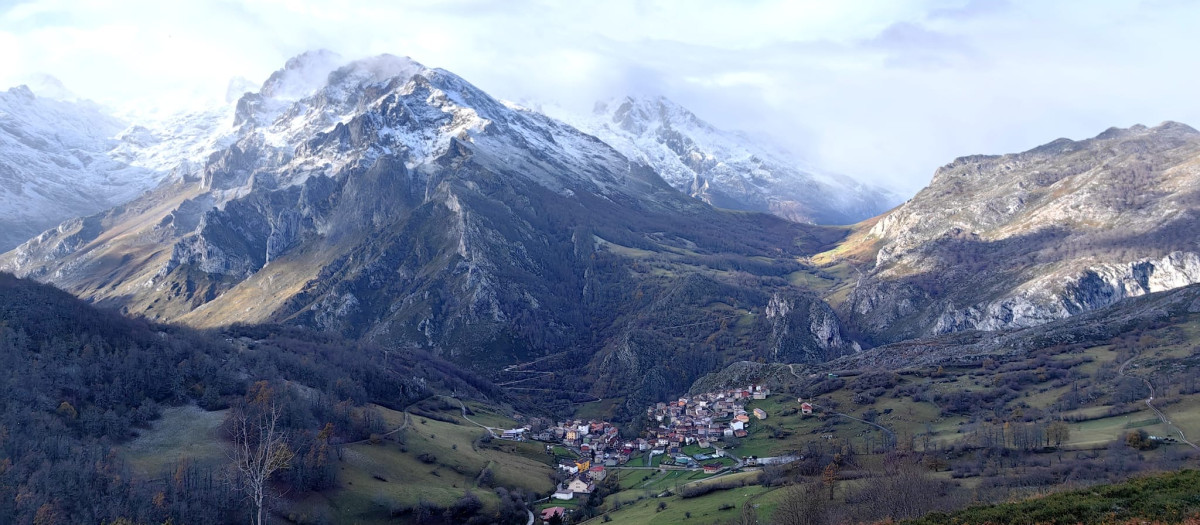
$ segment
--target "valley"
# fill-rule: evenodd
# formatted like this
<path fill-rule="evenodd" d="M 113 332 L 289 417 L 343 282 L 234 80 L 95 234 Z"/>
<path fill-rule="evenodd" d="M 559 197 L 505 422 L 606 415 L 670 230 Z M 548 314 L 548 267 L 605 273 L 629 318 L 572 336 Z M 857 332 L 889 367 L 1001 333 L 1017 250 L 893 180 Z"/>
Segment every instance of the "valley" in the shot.
<path fill-rule="evenodd" d="M 54 227 L 5 208 L 22 240 L 0 260 L 0 522 L 39 523 L 291 523 L 523 524 L 548 523 L 873 523 L 1004 515 L 1036 498 L 1054 502 L 1045 521 L 1069 522 L 1116 497 L 1102 488 L 1075 507 L 1058 503 L 1058 492 L 1125 482 L 1135 492 L 1188 479 L 1200 450 L 1200 133 L 1180 123 L 1112 128 L 1085 140 L 1059 139 L 1017 154 L 963 156 L 937 169 L 929 185 L 903 204 L 886 190 L 814 169 L 767 144 L 717 128 L 665 97 L 624 97 L 580 117 L 505 102 L 449 71 L 390 54 L 352 60 L 310 50 L 214 109 L 186 114 L 156 128 L 125 128 L 91 106 L 40 99 L 26 88 L 0 94 L 0 103 L 25 120 L 1 115 L 0 158 L 35 158 L 57 165 L 40 176 L 103 180 Z M 1195 519 L 1195 505 L 1166 490 L 1177 514 L 1113 512 L 1113 519 Z M 44 119 L 69 116 L 97 134 L 46 138 Z M 0 178 L 29 177 L 2 161 Z"/>

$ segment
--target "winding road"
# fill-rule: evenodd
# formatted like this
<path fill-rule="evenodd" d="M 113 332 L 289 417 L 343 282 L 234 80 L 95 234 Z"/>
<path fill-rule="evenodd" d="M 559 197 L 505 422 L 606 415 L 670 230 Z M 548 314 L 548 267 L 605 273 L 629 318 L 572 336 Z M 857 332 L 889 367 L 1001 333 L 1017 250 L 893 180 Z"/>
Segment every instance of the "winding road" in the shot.
<path fill-rule="evenodd" d="M 369 438 L 347 443 L 343 443 L 342 445 L 351 445 L 365 443 L 374 439 L 386 437 L 396 433 L 408 427 L 411 422 L 411 416 L 406 410 L 403 414 L 403 419 L 401 424 L 395 428 L 374 438 Z"/>
<path fill-rule="evenodd" d="M 492 438 L 496 438 L 497 436 L 493 428 L 481 424 L 471 419 L 467 414 L 467 409 L 460 399 L 452 397 L 448 398 L 455 400 L 460 406 L 463 418 L 467 421 L 477 426 L 486 430 Z"/>
<path fill-rule="evenodd" d="M 1200 447 L 1187 439 L 1183 431 L 1173 424 L 1161 410 L 1154 406 L 1152 402 L 1155 398 L 1155 389 L 1152 383 L 1146 378 L 1125 373 L 1126 367 L 1139 356 L 1136 354 L 1121 364 L 1118 370 L 1118 376 L 1123 377 L 1130 377 L 1141 380 L 1149 389 L 1149 397 L 1143 401 L 1149 409 L 1156 414 L 1158 418 L 1168 430 L 1177 433 L 1181 442 L 1186 444 L 1196 450 L 1200 450 Z"/>

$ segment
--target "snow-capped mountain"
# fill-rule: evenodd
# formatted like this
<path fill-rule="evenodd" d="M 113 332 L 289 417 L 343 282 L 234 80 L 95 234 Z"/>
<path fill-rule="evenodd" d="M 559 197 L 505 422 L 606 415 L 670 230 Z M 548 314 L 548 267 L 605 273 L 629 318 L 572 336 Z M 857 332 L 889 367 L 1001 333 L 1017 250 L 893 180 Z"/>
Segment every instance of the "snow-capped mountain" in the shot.
<path fill-rule="evenodd" d="M 70 102 L 38 97 L 27 86 L 19 86 L 0 93 L 0 249 L 8 249 L 70 217 L 94 213 L 131 199 L 155 183 L 152 172 L 111 159 L 106 153 L 117 142 L 114 138 L 127 125 L 91 104 Z"/>
<path fill-rule="evenodd" d="M 151 318 L 212 327 L 238 322 L 299 324 L 391 345 L 429 347 L 482 370 L 557 352 L 578 352 L 607 390 L 682 388 L 733 354 L 722 347 L 697 360 L 687 357 L 712 334 L 701 329 L 663 335 L 639 332 L 645 323 L 701 323 L 724 331 L 721 319 L 745 314 L 729 347 L 766 358 L 813 360 L 852 351 L 828 305 L 779 276 L 802 269 L 796 258 L 828 248 L 843 232 L 789 222 L 766 214 L 726 213 L 678 192 L 641 161 L 633 161 L 595 137 L 542 114 L 506 105 L 452 73 L 390 55 L 344 63 L 323 52 L 294 57 L 256 91 L 242 95 L 231 113 L 231 138 L 194 170 L 172 178 L 127 205 L 61 225 L 0 256 L 0 269 L 48 281 L 87 299 Z M 653 372 L 645 381 L 645 369 L 687 360 L 698 364 Z"/>
<path fill-rule="evenodd" d="M 10 249 L 69 218 L 89 215 L 129 201 L 158 184 L 164 177 L 187 161 L 195 162 L 218 147 L 222 126 L 220 110 L 173 116 L 165 121 L 134 125 L 91 102 L 78 100 L 50 76 L 39 83 L 50 95 L 42 97 L 24 85 L 0 93 L 0 250 Z"/>
<path fill-rule="evenodd" d="M 850 224 L 879 214 L 898 204 L 902 199 L 886 190 L 860 183 L 848 177 L 821 173 L 771 146 L 757 142 L 741 133 L 717 129 L 685 108 L 663 97 L 646 98 L 627 97 L 613 101 L 597 103 L 593 115 L 581 116 L 553 106 L 540 106 L 539 110 L 567 122 L 601 139 L 628 157 L 648 164 L 676 189 L 718 207 L 741 210 L 769 212 L 792 221 L 825 224 Z"/>

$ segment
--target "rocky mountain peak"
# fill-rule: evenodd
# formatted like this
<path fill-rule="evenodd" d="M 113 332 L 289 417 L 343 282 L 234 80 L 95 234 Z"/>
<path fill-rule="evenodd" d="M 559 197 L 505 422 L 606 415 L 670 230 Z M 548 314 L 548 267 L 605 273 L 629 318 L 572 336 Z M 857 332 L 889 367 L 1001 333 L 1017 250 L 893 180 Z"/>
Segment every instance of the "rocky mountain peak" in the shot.
<path fill-rule="evenodd" d="M 712 126 L 697 117 L 691 111 L 663 96 L 647 97 L 628 96 L 615 101 L 596 103 L 596 114 L 609 120 L 615 125 L 628 132 L 640 135 L 662 128 L 687 127 L 712 130 Z"/>
<path fill-rule="evenodd" d="M 1111 127 L 1096 136 L 1094 140 L 1115 140 L 1137 138 L 1152 138 L 1175 137 L 1194 135 L 1198 133 L 1195 129 L 1185 124 L 1172 121 L 1165 121 L 1157 126 L 1151 127 L 1139 124 L 1126 128 Z"/>
<path fill-rule="evenodd" d="M 718 207 L 741 210 L 769 212 L 792 221 L 827 224 L 849 224 L 874 216 L 895 204 L 899 199 L 887 191 L 865 185 L 846 177 L 822 173 L 807 167 L 805 163 L 777 147 L 750 138 L 739 132 L 722 130 L 703 120 L 691 111 L 665 97 L 626 96 L 618 99 L 596 103 L 592 116 L 580 117 L 553 107 L 542 107 L 550 116 L 561 119 L 603 140 L 630 159 L 651 166 L 672 186 L 688 195 Z"/>
<path fill-rule="evenodd" d="M 36 97 L 32 90 L 26 85 L 22 84 L 8 89 L 7 94 L 13 97 L 31 101 L 35 99 Z"/>
<path fill-rule="evenodd" d="M 288 60 L 282 69 L 275 71 L 261 86 L 259 93 L 264 97 L 288 100 L 295 100 L 305 97 L 326 84 L 328 75 L 347 61 L 334 51 L 322 50 L 309 51 Z"/>
<path fill-rule="evenodd" d="M 1092 138 L 1078 141 L 1059 139 L 1019 154 L 964 156 L 938 169 L 930 185 L 908 202 L 879 219 L 866 236 L 878 248 L 874 267 L 852 296 L 850 308 L 873 333 L 907 338 L 921 332 L 893 332 L 900 324 L 933 333 L 972 329 L 997 329 L 1031 326 L 1107 305 L 1125 298 L 1200 281 L 1200 249 L 1190 232 L 1199 228 L 1200 200 L 1200 133 L 1184 124 L 1166 122 L 1154 127 L 1110 128 Z M 921 321 L 922 312 L 936 312 Z"/>
<path fill-rule="evenodd" d="M 81 296 L 151 318 L 208 326 L 240 322 L 285 322 L 338 332 L 387 344 L 432 348 L 481 367 L 527 360 L 552 352 L 617 352 L 608 342 L 627 340 L 651 364 L 676 360 L 704 339 L 642 331 L 639 325 L 658 316 L 695 322 L 742 315 L 750 319 L 770 299 L 759 287 L 791 288 L 778 272 L 799 270 L 797 258 L 824 247 L 841 232 L 791 223 L 761 214 L 733 214 L 716 210 L 671 188 L 647 164 L 631 160 L 597 138 L 545 115 L 505 105 L 452 73 L 390 55 L 333 65 L 329 55 L 316 54 L 292 60 L 257 92 L 240 97 L 230 143 L 221 143 L 192 176 L 173 179 L 125 206 L 60 225 L 0 257 L 0 269 L 48 280 Z M 754 334 L 738 334 L 765 355 L 825 356 L 853 351 L 828 306 L 802 289 L 781 293 L 790 310 L 753 326 Z M 659 374 L 646 388 L 689 383 L 702 368 Z M 607 384 L 630 389 L 631 371 L 611 369 L 595 372 Z M 160 144 L 145 129 L 131 129 L 123 137 L 129 143 Z M 653 255 L 631 271 L 630 254 Z M 683 279 L 663 278 L 659 264 Z M 670 297 L 670 304 L 648 298 Z M 763 342 L 772 333 L 772 350 Z"/>

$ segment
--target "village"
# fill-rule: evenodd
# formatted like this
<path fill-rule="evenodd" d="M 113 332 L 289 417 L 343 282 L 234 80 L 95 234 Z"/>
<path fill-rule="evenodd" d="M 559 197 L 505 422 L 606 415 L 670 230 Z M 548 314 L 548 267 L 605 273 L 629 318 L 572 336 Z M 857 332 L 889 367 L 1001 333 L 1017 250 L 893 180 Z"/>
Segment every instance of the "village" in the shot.
<path fill-rule="evenodd" d="M 752 384 L 746 387 L 686 396 L 670 402 L 660 402 L 647 408 L 646 415 L 649 425 L 639 438 L 622 440 L 618 426 L 609 422 L 576 420 L 552 422 L 539 418 L 531 418 L 526 426 L 501 432 L 500 439 L 531 440 L 546 443 L 547 452 L 570 451 L 575 458 L 560 457 L 559 469 L 567 476 L 551 497 L 560 500 L 588 498 L 613 469 L 684 469 L 716 474 L 724 470 L 756 465 L 760 458 L 732 456 L 725 451 L 738 439 L 747 437 L 752 421 L 765 420 L 770 416 L 762 409 L 745 410 L 749 401 L 766 399 L 771 393 L 767 387 Z M 812 413 L 812 404 L 800 403 L 803 414 Z"/>

